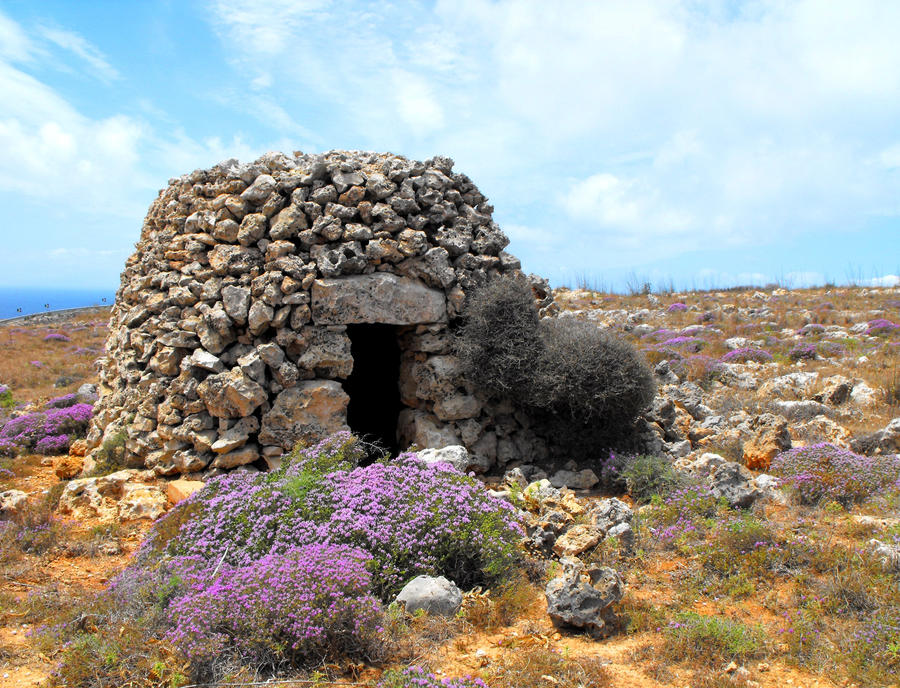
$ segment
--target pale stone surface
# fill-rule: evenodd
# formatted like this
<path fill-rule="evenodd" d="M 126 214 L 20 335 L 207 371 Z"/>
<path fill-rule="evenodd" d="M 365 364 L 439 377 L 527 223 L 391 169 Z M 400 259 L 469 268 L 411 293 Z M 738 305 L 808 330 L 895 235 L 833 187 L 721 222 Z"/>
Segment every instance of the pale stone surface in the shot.
<path fill-rule="evenodd" d="M 756 470 L 767 470 L 772 459 L 778 454 L 791 448 L 792 444 L 787 422 L 785 418 L 771 413 L 765 413 L 753 418 L 749 424 L 751 436 L 743 445 L 743 461 L 747 467 Z"/>
<path fill-rule="evenodd" d="M 465 447 L 460 445 L 455 445 L 438 449 L 432 448 L 423 449 L 417 452 L 418 459 L 424 463 L 429 464 L 443 462 L 448 463 L 461 472 L 466 472 L 469 468 L 471 462 L 469 454 Z"/>
<path fill-rule="evenodd" d="M 440 322 L 446 320 L 446 300 L 442 292 L 427 287 L 414 281 L 388 273 L 376 273 L 371 275 L 362 275 L 316 280 L 312 287 L 311 304 L 313 322 L 319 325 L 328 324 L 379 323 L 399 325 Z"/>
<path fill-rule="evenodd" d="M 462 592 L 454 583 L 442 576 L 436 577 L 421 575 L 413 579 L 405 585 L 398 595 L 396 601 L 403 604 L 407 612 L 411 614 L 421 610 L 431 615 L 437 615 L 452 617 L 456 614 L 462 603 Z"/>
<path fill-rule="evenodd" d="M 168 499 L 172 504 L 176 504 L 203 488 L 206 484 L 202 481 L 180 479 L 176 479 L 167 483 L 166 488 L 166 495 Z"/>
<path fill-rule="evenodd" d="M 434 447 L 438 448 L 460 444 L 459 439 L 452 429 L 444 425 L 435 417 L 423 411 L 411 409 L 404 409 L 400 414 L 398 425 L 402 435 L 409 438 L 412 443 L 423 448 Z"/>
<path fill-rule="evenodd" d="M 28 495 L 24 492 L 19 490 L 12 489 L 0 492 L 0 514 L 6 518 L 12 518 L 20 514 L 27 504 Z"/>
<path fill-rule="evenodd" d="M 228 418 L 248 416 L 267 399 L 266 391 L 239 368 L 226 372 L 210 376 L 198 386 L 197 393 L 211 415 L 221 418 Z"/>
<path fill-rule="evenodd" d="M 260 454 L 259 447 L 254 443 L 250 443 L 228 452 L 220 454 L 216 457 L 210 465 L 211 468 L 215 468 L 228 469 L 252 463 L 260 458 Z"/>
<path fill-rule="evenodd" d="M 271 409 L 263 417 L 259 437 L 261 444 L 279 446 L 286 451 L 291 449 L 298 441 L 319 438 L 335 432 L 350 430 L 346 425 L 346 410 L 349 399 L 340 384 L 334 381 L 311 380 L 300 382 L 294 387 L 286 389 L 277 396 Z"/>

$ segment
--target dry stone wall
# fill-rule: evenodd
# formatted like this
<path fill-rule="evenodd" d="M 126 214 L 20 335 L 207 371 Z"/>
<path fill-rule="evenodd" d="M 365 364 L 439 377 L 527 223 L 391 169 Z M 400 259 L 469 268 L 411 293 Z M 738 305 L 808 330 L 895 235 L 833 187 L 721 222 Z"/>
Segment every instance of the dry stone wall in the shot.
<path fill-rule="evenodd" d="M 124 436 L 126 457 L 133 465 L 150 467 L 160 474 L 202 473 L 249 464 L 272 465 L 299 440 L 310 440 L 347 427 L 348 396 L 342 384 L 355 367 L 347 327 L 364 323 L 396 326 L 401 361 L 397 383 L 402 404 L 398 425 L 400 446 L 466 445 L 482 470 L 520 458 L 540 459 L 547 451 L 508 402 L 494 399 L 461 379 L 459 361 L 452 355 L 449 324 L 463 309 L 467 294 L 492 276 L 520 271 L 519 261 L 503 250 L 509 242 L 492 218 L 492 207 L 467 176 L 452 172 L 452 160 L 439 156 L 423 163 L 388 154 L 334 151 L 319 155 L 270 153 L 247 165 L 233 160 L 172 180 L 149 209 L 135 253 L 127 260 L 111 318 L 107 355 L 101 361 L 101 395 L 87 442 L 94 452 Z"/>

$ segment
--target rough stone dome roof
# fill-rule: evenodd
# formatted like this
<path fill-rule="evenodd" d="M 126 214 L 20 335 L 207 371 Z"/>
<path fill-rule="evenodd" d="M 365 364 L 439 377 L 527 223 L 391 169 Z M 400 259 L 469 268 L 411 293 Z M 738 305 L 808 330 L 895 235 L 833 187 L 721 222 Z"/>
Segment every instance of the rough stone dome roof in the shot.
<path fill-rule="evenodd" d="M 427 446 L 464 443 L 488 466 L 504 451 L 506 461 L 514 454 L 503 442 L 514 443 L 522 430 L 511 420 L 498 430 L 490 403 L 459 376 L 458 363 L 452 355 L 447 324 L 461 312 L 468 292 L 493 276 L 521 270 L 518 260 L 503 251 L 509 242 L 492 218 L 492 207 L 467 176 L 452 171 L 453 161 L 443 156 L 420 162 L 389 154 L 333 150 L 319 155 L 269 153 L 248 164 L 233 160 L 171 180 L 149 209 L 134 254 L 127 260 L 111 318 L 110 334 L 101 369 L 101 396 L 88 440 L 93 448 L 124 432 L 126 459 L 164 474 L 187 473 L 267 461 L 271 464 L 297 441 L 348 427 L 346 382 L 354 371 L 354 360 L 351 337 L 370 336 L 353 328 L 365 324 L 393 327 L 388 336 L 398 343 L 398 440 Z"/>

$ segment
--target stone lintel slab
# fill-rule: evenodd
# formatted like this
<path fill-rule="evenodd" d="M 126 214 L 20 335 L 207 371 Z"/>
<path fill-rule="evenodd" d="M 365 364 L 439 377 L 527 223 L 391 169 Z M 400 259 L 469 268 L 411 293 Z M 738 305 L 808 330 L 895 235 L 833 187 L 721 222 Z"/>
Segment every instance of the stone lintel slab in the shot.
<path fill-rule="evenodd" d="M 389 273 L 368 274 L 315 280 L 312 286 L 311 299 L 312 320 L 317 325 L 373 324 L 408 325 L 447 322 L 447 305 L 443 292 L 425 286 L 419 282 Z"/>

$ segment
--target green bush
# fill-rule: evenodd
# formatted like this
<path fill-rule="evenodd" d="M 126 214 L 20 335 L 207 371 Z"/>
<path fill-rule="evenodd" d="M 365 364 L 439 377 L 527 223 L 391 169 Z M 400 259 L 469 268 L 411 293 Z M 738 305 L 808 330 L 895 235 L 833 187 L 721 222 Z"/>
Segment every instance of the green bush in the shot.
<path fill-rule="evenodd" d="M 601 476 L 605 484 L 612 488 L 625 489 L 637 503 L 647 503 L 656 495 L 663 498 L 685 484 L 685 480 L 674 468 L 669 460 L 663 456 L 645 455 L 612 454 L 602 467 Z"/>
<path fill-rule="evenodd" d="M 491 282 L 472 295 L 463 314 L 463 323 L 458 333 L 456 350 L 469 380 L 513 401 L 532 419 L 538 432 L 569 457 L 596 460 L 601 449 L 622 445 L 630 436 L 634 419 L 651 401 L 656 389 L 652 373 L 633 347 L 590 324 L 570 319 L 540 321 L 531 291 L 524 279 L 502 278 Z"/>
<path fill-rule="evenodd" d="M 750 659 L 761 656 L 764 649 L 764 634 L 761 628 L 748 626 L 740 622 L 724 618 L 705 616 L 692 612 L 684 612 L 666 627 L 667 641 L 665 645 L 665 653 L 675 661 L 698 661 L 711 666 L 732 661 L 743 663 Z"/>

